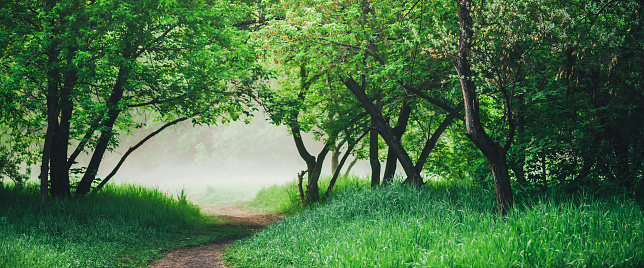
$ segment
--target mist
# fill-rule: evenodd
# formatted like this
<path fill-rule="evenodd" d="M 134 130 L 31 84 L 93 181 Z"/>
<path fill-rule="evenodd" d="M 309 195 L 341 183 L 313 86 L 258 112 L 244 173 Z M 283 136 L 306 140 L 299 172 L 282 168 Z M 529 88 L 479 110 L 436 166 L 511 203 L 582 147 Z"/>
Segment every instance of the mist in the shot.
<path fill-rule="evenodd" d="M 296 180 L 298 172 L 306 169 L 305 163 L 299 156 L 292 137 L 284 126 L 274 126 L 267 121 L 262 113 L 256 115 L 248 125 L 241 121 L 219 126 L 194 126 L 190 123 L 180 124 L 167 129 L 151 139 L 131 154 L 108 184 L 116 184 L 125 183 L 142 185 L 159 189 L 175 196 L 184 189 L 190 200 L 202 204 L 225 204 L 251 200 L 261 188 L 276 184 L 282 184 Z M 120 137 L 120 146 L 113 152 L 107 154 L 100 168 L 98 177 L 103 178 L 109 173 L 129 147 L 135 144 L 159 126 L 154 125 L 147 128 L 137 130 L 131 134 Z M 303 138 L 310 153 L 316 155 L 322 149 L 323 143 L 313 139 L 312 135 L 304 134 Z M 360 160 L 352 170 L 352 174 L 363 175 L 369 172 L 368 162 Z M 331 174 L 329 153 L 322 171 L 322 176 Z M 81 159 L 80 166 L 85 165 L 86 159 Z"/>

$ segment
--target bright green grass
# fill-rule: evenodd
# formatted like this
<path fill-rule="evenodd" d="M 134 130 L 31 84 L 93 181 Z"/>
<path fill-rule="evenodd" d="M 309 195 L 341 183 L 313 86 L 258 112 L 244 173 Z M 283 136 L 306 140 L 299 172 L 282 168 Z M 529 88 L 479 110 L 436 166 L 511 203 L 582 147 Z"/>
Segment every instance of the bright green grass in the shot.
<path fill-rule="evenodd" d="M 644 213 L 641 205 L 621 195 L 606 199 L 597 199 L 584 195 L 527 199 L 516 204 L 516 209 L 504 221 L 494 214 L 494 196 L 492 192 L 480 189 L 440 185 L 434 183 L 420 190 L 399 186 L 375 189 L 363 189 L 347 188 L 325 203 L 285 219 L 250 238 L 236 242 L 227 251 L 228 261 L 242 267 L 570 267 L 640 267 L 644 266 Z"/>
<path fill-rule="evenodd" d="M 0 267 L 136 267 L 145 266 L 153 259 L 161 257 L 161 251 L 182 246 L 203 244 L 230 235 L 244 235 L 237 230 L 214 230 L 213 225 L 217 225 L 201 214 L 198 207 L 186 201 L 185 196 L 179 195 L 177 199 L 157 190 L 130 185 L 111 186 L 98 193 L 82 198 L 72 198 L 68 200 L 53 200 L 45 204 L 40 203 L 37 186 L 29 185 L 22 188 L 4 185 L 0 187 Z"/>
<path fill-rule="evenodd" d="M 251 202 L 247 203 L 248 206 L 263 213 L 282 213 L 288 215 L 293 215 L 302 211 L 302 207 L 296 180 L 280 185 L 274 185 L 262 188 Z M 366 188 L 370 183 L 356 176 L 347 177 L 341 176 L 336 181 L 331 196 L 333 196 L 343 189 L 350 188 L 354 188 L 359 189 Z M 332 177 L 322 177 L 319 182 L 319 187 L 321 190 L 321 195 L 324 195 Z M 306 188 L 306 180 L 302 186 Z"/>

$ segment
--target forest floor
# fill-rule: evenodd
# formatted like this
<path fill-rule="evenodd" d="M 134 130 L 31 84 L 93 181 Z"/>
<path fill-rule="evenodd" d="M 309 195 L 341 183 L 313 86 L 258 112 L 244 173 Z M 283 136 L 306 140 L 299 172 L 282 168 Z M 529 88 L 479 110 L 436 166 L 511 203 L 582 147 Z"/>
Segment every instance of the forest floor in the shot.
<path fill-rule="evenodd" d="M 184 267 L 189 267 L 193 268 L 202 267 L 208 267 L 223 268 L 227 267 L 221 259 L 223 250 L 227 248 L 231 243 L 239 239 L 239 237 L 228 237 L 215 242 L 217 243 L 196 247 L 181 248 L 166 253 L 164 257 L 152 263 L 151 267 L 157 268 Z M 238 229 L 249 234 L 262 229 L 268 225 L 281 218 L 281 214 L 258 214 L 249 212 L 238 206 L 228 205 L 210 205 L 206 206 L 202 206 L 202 213 L 209 215 L 219 222 L 227 223 L 223 225 L 213 225 L 209 231 Z"/>

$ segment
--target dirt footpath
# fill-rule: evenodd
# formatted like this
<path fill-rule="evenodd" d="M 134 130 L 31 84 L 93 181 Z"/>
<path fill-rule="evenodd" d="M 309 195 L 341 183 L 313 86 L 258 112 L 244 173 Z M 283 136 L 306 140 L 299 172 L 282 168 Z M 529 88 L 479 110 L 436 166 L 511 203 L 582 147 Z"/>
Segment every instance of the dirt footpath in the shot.
<path fill-rule="evenodd" d="M 159 268 L 171 268 L 188 267 L 195 268 L 199 267 L 220 268 L 227 268 L 221 260 L 223 250 L 236 240 L 235 238 L 225 238 L 213 244 L 198 247 L 184 248 L 178 249 L 174 251 L 166 253 L 164 257 L 152 264 L 152 267 Z M 252 230 L 259 230 L 265 227 L 281 217 L 279 214 L 254 214 L 243 211 L 240 207 L 228 205 L 222 205 L 220 206 L 214 205 L 212 206 L 202 206 L 202 212 L 222 220 L 228 223 L 225 227 L 234 228 L 234 227 L 243 228 L 248 228 Z"/>

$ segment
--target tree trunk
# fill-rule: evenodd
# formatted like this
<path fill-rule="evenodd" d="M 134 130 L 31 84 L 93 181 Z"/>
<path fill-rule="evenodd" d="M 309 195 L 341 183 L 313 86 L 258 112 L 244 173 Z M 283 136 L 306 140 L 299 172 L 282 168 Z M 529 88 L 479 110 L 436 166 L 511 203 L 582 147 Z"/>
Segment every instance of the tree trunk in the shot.
<path fill-rule="evenodd" d="M 463 104 L 461 102 L 453 111 L 455 112 L 450 112 L 443 121 L 438 127 L 427 141 L 420 155 L 416 164 L 416 170 L 422 171 L 428 157 L 431 152 L 437 143 L 440 137 L 446 129 L 454 120 L 458 116 L 458 112 L 463 108 Z"/>
<path fill-rule="evenodd" d="M 307 186 L 305 191 L 306 199 L 305 205 L 314 203 L 319 202 L 320 198 L 319 187 L 318 182 L 320 177 L 321 171 L 326 154 L 330 151 L 331 144 L 327 144 L 318 155 L 316 160 L 309 166 L 309 174 Z"/>
<path fill-rule="evenodd" d="M 71 99 L 71 92 L 76 83 L 77 79 L 76 72 L 72 70 L 66 72 L 63 86 L 61 88 L 61 93 L 59 98 L 60 122 L 55 124 L 52 142 L 52 149 L 50 161 L 51 177 L 51 195 L 57 197 L 66 198 L 71 196 L 71 188 L 68 162 L 67 157 L 70 135 L 70 122 L 73 112 L 73 103 Z"/>
<path fill-rule="evenodd" d="M 71 190 L 69 174 L 69 170 L 67 167 L 67 143 L 63 143 L 68 140 L 66 140 L 60 126 L 56 126 L 52 139 L 52 147 L 50 158 L 50 193 L 52 197 L 63 198 L 71 197 Z"/>
<path fill-rule="evenodd" d="M 349 155 L 354 148 L 357 143 L 364 138 L 368 132 L 364 132 L 355 142 L 349 142 L 347 150 L 343 156 L 340 162 L 338 167 L 334 173 L 326 192 L 324 198 L 328 198 L 339 176 L 341 168 L 345 163 Z"/>
<path fill-rule="evenodd" d="M 49 191 L 50 165 L 53 152 L 55 149 L 55 134 L 58 123 L 59 103 L 58 104 L 60 84 L 59 59 L 60 52 L 59 48 L 60 42 L 58 39 L 58 31 L 55 27 L 52 31 L 52 40 L 47 52 L 48 60 L 47 81 L 47 92 L 46 96 L 47 108 L 47 128 L 43 150 L 40 179 L 41 183 L 40 189 L 42 201 L 46 200 Z M 56 1 L 47 1 L 48 8 L 53 10 Z M 56 25 L 56 21 L 50 21 L 51 25 Z"/>
<path fill-rule="evenodd" d="M 184 121 L 192 117 L 181 117 L 165 124 L 157 130 L 153 132 L 148 135 L 134 146 L 129 148 L 119 161 L 112 171 L 97 185 L 95 191 L 101 190 L 106 183 L 114 176 L 129 155 L 147 141 L 168 127 Z"/>
<path fill-rule="evenodd" d="M 381 166 L 378 154 L 379 154 L 379 137 L 377 129 L 375 127 L 375 119 L 372 118 L 371 121 L 372 127 L 370 131 L 369 150 L 369 159 L 371 170 L 371 187 L 375 187 L 379 186 L 380 182 L 380 176 Z"/>
<path fill-rule="evenodd" d="M 332 153 L 331 158 L 331 170 L 332 174 L 334 174 L 338 168 L 341 154 L 340 147 L 336 145 L 331 153 Z"/>
<path fill-rule="evenodd" d="M 423 183 L 419 173 L 416 169 L 410 157 L 400 142 L 395 139 L 390 126 L 386 122 L 381 114 L 376 107 L 367 96 L 363 88 L 351 77 L 345 78 L 341 78 L 341 80 L 356 97 L 374 120 L 375 126 L 389 147 L 394 151 L 402 166 L 407 176 L 406 183 L 410 183 L 421 187 Z"/>
<path fill-rule="evenodd" d="M 398 118 L 397 123 L 393 130 L 393 133 L 396 139 L 400 142 L 402 137 L 406 130 L 412 109 L 408 102 L 406 101 L 402 105 Z M 383 177 L 383 185 L 390 185 L 393 181 L 398 161 L 396 155 L 393 150 L 389 147 L 387 156 L 387 160 Z"/>
<path fill-rule="evenodd" d="M 317 158 L 310 154 L 306 148 L 301 137 L 301 133 L 299 128 L 296 124 L 290 127 L 290 129 L 298 152 L 307 165 L 308 181 L 303 199 L 305 206 L 312 203 L 318 202 L 320 199 L 318 181 L 320 176 L 323 163 L 326 156 L 333 144 L 332 142 L 327 143 L 317 157 Z M 297 118 L 298 114 L 296 111 L 294 118 Z"/>
<path fill-rule="evenodd" d="M 48 126 L 46 131 L 44 144 L 42 153 L 41 162 L 41 166 L 39 178 L 40 178 L 40 189 L 41 201 L 45 202 L 47 199 L 49 191 L 49 181 L 48 183 L 49 175 L 49 161 L 51 153 L 51 145 L 53 137 L 53 128 Z M 51 108 L 48 108 L 48 113 L 50 113 Z M 51 121 L 50 119 L 47 121 Z"/>
<path fill-rule="evenodd" d="M 458 55 L 455 58 L 455 66 L 457 70 L 464 100 L 465 114 L 467 132 L 469 137 L 484 155 L 490 164 L 493 174 L 496 193 L 497 205 L 497 211 L 499 215 L 505 216 L 513 205 L 513 200 L 506 160 L 506 151 L 487 134 L 480 120 L 479 113 L 479 103 L 476 94 L 476 89 L 471 77 L 471 67 L 468 57 L 471 50 L 471 43 L 473 35 L 473 23 L 470 14 L 471 0 L 461 0 L 457 1 L 461 34 L 459 41 Z"/>
<path fill-rule="evenodd" d="M 91 185 L 94 181 L 105 152 L 106 152 L 109 141 L 113 135 L 113 126 L 121 111 L 118 105 L 119 101 L 122 99 L 129 72 L 129 68 L 125 67 L 121 67 L 111 95 L 107 103 L 108 112 L 106 121 L 102 125 L 103 130 L 102 131 L 85 173 L 78 185 L 76 192 L 77 195 L 85 195 L 90 191 Z"/>
<path fill-rule="evenodd" d="M 346 172 L 345 170 L 344 176 L 346 177 L 350 175 L 350 172 L 357 162 L 358 161 L 358 157 L 354 157 L 354 158 L 349 164 L 347 167 Z"/>
<path fill-rule="evenodd" d="M 513 205 L 513 197 L 508 170 L 505 154 L 498 154 L 487 159 L 491 166 L 494 180 L 496 194 L 497 212 L 500 215 L 505 216 L 512 209 Z"/>
<path fill-rule="evenodd" d="M 301 204 L 304 205 L 305 203 L 305 195 L 303 189 L 303 178 L 304 176 L 307 172 L 307 170 L 304 170 L 299 173 L 298 174 L 298 187 L 300 198 Z"/>
<path fill-rule="evenodd" d="M 343 141 L 335 145 L 333 148 L 331 159 L 331 173 L 334 174 L 338 168 L 339 164 L 339 159 L 341 154 L 341 150 L 346 140 L 343 140 Z"/>

